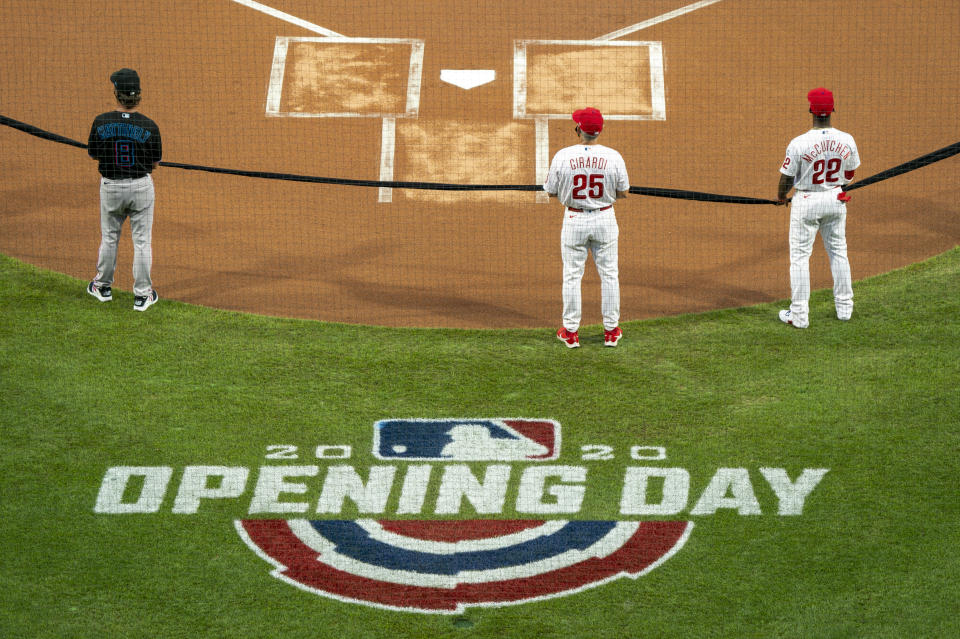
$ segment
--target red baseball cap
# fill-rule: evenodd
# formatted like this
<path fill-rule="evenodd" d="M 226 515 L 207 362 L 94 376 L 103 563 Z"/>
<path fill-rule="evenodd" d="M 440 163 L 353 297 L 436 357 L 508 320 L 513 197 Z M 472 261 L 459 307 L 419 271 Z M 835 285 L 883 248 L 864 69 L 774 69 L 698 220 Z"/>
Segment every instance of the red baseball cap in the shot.
<path fill-rule="evenodd" d="M 600 111 L 591 107 L 575 111 L 572 115 L 572 118 L 583 132 L 591 135 L 595 135 L 601 132 L 603 127 L 603 118 Z"/>
<path fill-rule="evenodd" d="M 809 92 L 807 97 L 810 104 L 810 110 L 814 115 L 821 116 L 825 116 L 834 111 L 834 100 L 832 92 L 821 87 L 813 89 Z"/>

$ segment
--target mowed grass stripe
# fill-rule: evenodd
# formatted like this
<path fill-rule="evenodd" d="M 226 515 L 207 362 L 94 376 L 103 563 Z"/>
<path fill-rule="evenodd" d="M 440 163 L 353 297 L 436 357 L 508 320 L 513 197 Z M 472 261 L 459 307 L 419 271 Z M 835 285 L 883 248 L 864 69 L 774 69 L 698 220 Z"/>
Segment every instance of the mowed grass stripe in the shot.
<path fill-rule="evenodd" d="M 144 314 L 132 312 L 132 294 L 116 291 L 113 302 L 102 305 L 85 293 L 83 282 L 0 257 L 0 405 L 2 494 L 0 629 L 4 635 L 29 637 L 198 636 L 373 637 L 599 637 L 648 634 L 663 637 L 941 637 L 959 634 L 953 607 L 959 597 L 960 502 L 956 489 L 960 440 L 960 249 L 856 285 L 854 321 L 835 321 L 829 290 L 814 293 L 810 328 L 800 332 L 776 321 L 777 304 L 624 324 L 625 338 L 616 349 L 603 348 L 600 327 L 585 327 L 583 348 L 568 352 L 548 330 L 477 331 L 373 328 L 261 317 L 194 307 L 164 299 Z M 358 470 L 370 466 L 371 425 L 380 418 L 525 416 L 557 419 L 564 427 L 561 463 L 589 467 L 588 494 L 578 518 L 617 519 L 621 483 L 630 445 L 664 446 L 668 464 L 690 471 L 692 503 L 719 467 L 749 467 L 764 514 L 746 517 L 728 511 L 698 518 L 690 540 L 678 555 L 640 580 L 623 579 L 570 597 L 500 609 L 471 609 L 463 618 L 435 617 L 367 609 L 303 593 L 269 576 L 270 567 L 240 542 L 231 522 L 247 513 L 244 499 L 205 503 L 197 515 L 171 515 L 169 501 L 157 515 L 101 516 L 92 507 L 103 474 L 109 466 L 220 464 L 259 468 L 268 444 L 295 444 L 304 452 L 319 444 L 351 444 Z M 777 517 L 777 500 L 755 472 L 758 467 L 831 468 L 798 517 Z M 581 445 L 609 444 L 617 457 L 607 463 L 580 460 Z M 502 517 L 515 517 L 511 492 Z"/>

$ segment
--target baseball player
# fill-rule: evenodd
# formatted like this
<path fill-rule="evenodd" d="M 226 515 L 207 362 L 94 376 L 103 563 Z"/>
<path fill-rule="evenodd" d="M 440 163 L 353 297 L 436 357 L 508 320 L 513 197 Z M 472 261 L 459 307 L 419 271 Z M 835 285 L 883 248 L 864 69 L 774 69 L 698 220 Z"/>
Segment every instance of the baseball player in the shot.
<path fill-rule="evenodd" d="M 557 332 L 557 337 L 569 348 L 580 347 L 578 331 L 581 319 L 581 282 L 588 253 L 592 253 L 601 281 L 604 346 L 615 347 L 623 336 L 619 326 L 620 300 L 618 269 L 618 242 L 619 230 L 613 207 L 615 200 L 626 197 L 629 189 L 628 175 L 622 156 L 615 150 L 596 143 L 604 125 L 601 112 L 592 107 L 574 111 L 572 115 L 580 143 L 560 150 L 553 158 L 543 189 L 550 196 L 557 196 L 564 208 L 564 218 L 561 235 L 561 251 L 563 263 L 563 325 Z"/>
<path fill-rule="evenodd" d="M 779 312 L 780 320 L 797 328 L 806 328 L 809 324 L 808 310 L 810 291 L 809 260 L 818 229 L 829 259 L 834 283 L 833 292 L 837 317 L 841 320 L 850 320 L 853 307 L 853 289 L 845 236 L 846 204 L 851 198 L 840 188 L 850 183 L 860 162 L 857 146 L 852 136 L 831 126 L 831 113 L 835 111 L 833 94 L 825 88 L 816 88 L 807 93 L 814 128 L 790 141 L 780 171 L 777 201 L 779 205 L 791 204 L 789 239 L 790 255 L 791 307 Z M 792 187 L 796 189 L 794 196 L 788 199 L 787 194 Z"/>
<path fill-rule="evenodd" d="M 88 293 L 102 302 L 111 301 L 119 238 L 124 220 L 129 217 L 134 250 L 133 270 L 134 282 L 134 310 L 143 312 L 159 299 L 150 276 L 152 261 L 152 233 L 155 195 L 151 174 L 161 160 L 162 144 L 159 129 L 152 120 L 136 111 L 141 99 L 140 79 L 136 71 L 124 68 L 110 75 L 118 105 L 118 109 L 98 115 L 93 122 L 88 139 L 88 155 L 99 162 L 101 215 L 101 236 L 96 277 L 87 287 Z"/>

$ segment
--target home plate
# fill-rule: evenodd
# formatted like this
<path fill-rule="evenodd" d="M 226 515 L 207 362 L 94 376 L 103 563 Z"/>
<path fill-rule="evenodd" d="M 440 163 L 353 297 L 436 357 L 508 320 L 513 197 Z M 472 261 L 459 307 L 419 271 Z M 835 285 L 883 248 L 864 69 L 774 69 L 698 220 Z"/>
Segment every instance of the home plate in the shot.
<path fill-rule="evenodd" d="M 466 90 L 491 82 L 495 79 L 495 70 L 456 70 L 442 69 L 440 77 L 441 81 L 452 84 Z"/>

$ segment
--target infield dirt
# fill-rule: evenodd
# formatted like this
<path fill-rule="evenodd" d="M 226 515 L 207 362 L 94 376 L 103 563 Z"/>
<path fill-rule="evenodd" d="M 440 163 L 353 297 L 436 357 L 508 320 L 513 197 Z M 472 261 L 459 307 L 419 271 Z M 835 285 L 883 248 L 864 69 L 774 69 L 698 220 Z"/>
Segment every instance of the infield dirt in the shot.
<path fill-rule="evenodd" d="M 329 49 L 303 50 L 290 59 L 304 71 L 285 80 L 283 110 L 306 112 L 323 105 L 352 105 L 363 117 L 278 117 L 265 114 L 278 36 L 315 37 L 319 34 L 232 2 L 96 3 L 45 1 L 1 6 L 3 114 L 85 142 L 93 116 L 113 107 L 108 75 L 123 65 L 139 70 L 145 90 L 141 110 L 160 124 L 167 161 L 252 170 L 375 180 L 384 172 L 386 117 L 394 120 L 391 171 L 395 180 L 535 185 L 539 135 L 535 118 L 516 118 L 515 47 L 519 40 L 591 40 L 675 9 L 684 3 L 598 3 L 588 21 L 579 15 L 580 2 L 469 3 L 410 0 L 374 6 L 340 2 L 277 1 L 275 8 L 346 36 L 424 41 L 416 116 L 407 115 L 411 62 L 406 52 L 380 43 L 350 54 Z M 559 324 L 561 208 L 525 191 L 476 193 L 394 190 L 386 203 L 379 189 L 269 181 L 162 168 L 154 174 L 158 194 L 154 241 L 154 280 L 162 298 L 264 314 L 394 326 L 545 327 Z M 802 22 L 796 4 L 723 1 L 619 38 L 662 45 L 665 119 L 609 120 L 600 141 L 623 153 L 633 185 L 773 198 L 785 144 L 810 126 L 804 95 L 813 86 L 828 86 L 838 98 L 834 125 L 855 135 L 863 160 L 860 179 L 960 140 L 956 103 L 960 79 L 955 53 L 960 36 L 960 7 L 954 3 L 880 1 L 868 3 L 804 2 L 802 14 L 823 18 Z M 766 302 L 788 296 L 787 211 L 782 208 L 693 202 L 633 196 L 618 204 L 623 320 Z M 83 151 L 0 129 L 0 252 L 87 280 L 93 275 L 99 238 L 98 175 Z M 850 258 L 855 280 L 898 267 L 954 247 L 960 237 L 955 158 L 854 192 L 847 221 Z M 613 52 L 578 57 L 574 47 L 551 62 L 530 57 L 530 108 L 618 105 L 643 113 L 647 88 L 625 99 Z M 491 69 L 496 80 L 467 91 L 439 80 L 442 69 Z M 584 279 L 584 323 L 599 323 L 599 282 L 591 261 Z M 547 155 L 575 141 L 571 120 L 549 119 Z M 829 287 L 832 279 L 821 245 L 810 262 L 814 287 Z M 129 290 L 132 251 L 125 233 L 115 287 Z M 624 64 L 646 82 L 647 63 L 633 46 Z M 399 115 L 378 117 L 376 107 Z"/>

